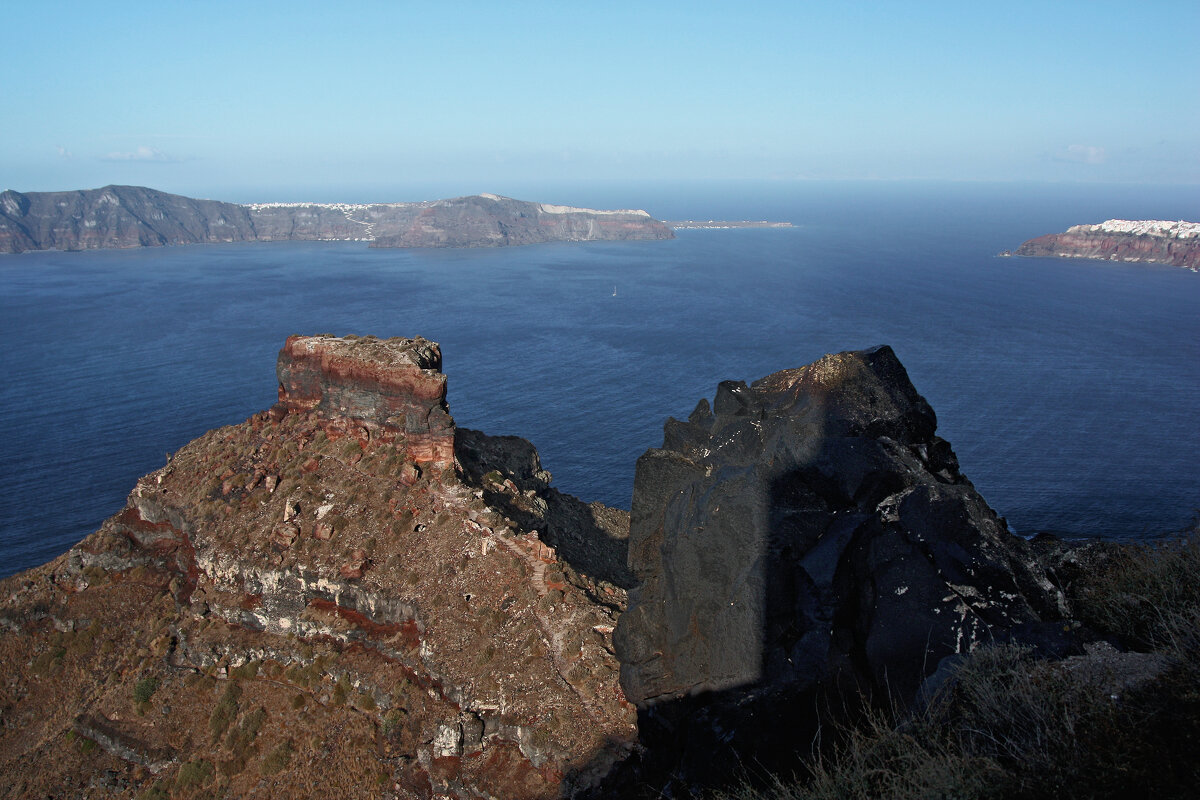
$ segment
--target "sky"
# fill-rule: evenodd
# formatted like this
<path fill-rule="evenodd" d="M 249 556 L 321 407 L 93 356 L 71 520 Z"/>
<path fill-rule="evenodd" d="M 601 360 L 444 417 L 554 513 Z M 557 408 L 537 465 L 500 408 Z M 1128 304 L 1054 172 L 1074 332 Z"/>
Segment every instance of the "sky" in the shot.
<path fill-rule="evenodd" d="M 0 85 L 0 190 L 45 191 L 128 184 L 239 202 L 262 200 L 385 201 L 444 196 L 553 182 L 727 180 L 921 180 L 1174 183 L 1200 185 L 1200 2 L 802 2 L 346 2 L 93 2 L 6 3 L 0 37 L 5 76 Z"/>

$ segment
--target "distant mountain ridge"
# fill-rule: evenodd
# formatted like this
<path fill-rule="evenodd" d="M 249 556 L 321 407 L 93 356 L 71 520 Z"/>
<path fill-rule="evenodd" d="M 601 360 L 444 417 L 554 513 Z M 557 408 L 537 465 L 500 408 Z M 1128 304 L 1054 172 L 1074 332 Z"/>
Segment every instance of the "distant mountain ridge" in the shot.
<path fill-rule="evenodd" d="M 370 204 L 272 203 L 239 204 L 190 198 L 144 187 L 110 186 L 91 190 L 22 193 L 11 190 L 0 193 L 0 254 L 49 249 L 73 250 L 252 241 L 319 240 L 365 240 L 375 247 L 490 247 L 561 241 L 671 239 L 674 235 L 671 229 L 642 210 L 603 211 L 521 201 L 490 194 L 433 201 Z"/>

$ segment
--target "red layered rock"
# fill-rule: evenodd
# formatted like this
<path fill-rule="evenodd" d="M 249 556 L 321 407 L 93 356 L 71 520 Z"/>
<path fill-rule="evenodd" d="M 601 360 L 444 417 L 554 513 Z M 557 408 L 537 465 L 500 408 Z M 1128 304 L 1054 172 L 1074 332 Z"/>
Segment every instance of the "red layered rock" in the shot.
<path fill-rule="evenodd" d="M 627 515 L 554 493 L 532 444 L 455 429 L 446 409 L 438 346 L 422 339 L 289 338 L 278 360 L 280 403 L 244 422 L 209 432 L 176 451 L 165 466 L 138 481 L 125 508 L 70 552 L 43 567 L 0 581 L 0 668 L 8 681 L 0 695 L 0 772 L 14 797 L 59 796 L 64 786 L 88 786 L 102 780 L 122 796 L 204 792 L 232 797 L 499 797 L 514 800 L 553 800 L 587 792 L 636 746 L 636 710 L 624 700 L 611 640 L 625 591 L 605 579 L 607 559 L 627 532 Z M 452 452 L 459 433 L 465 449 Z"/>
<path fill-rule="evenodd" d="M 453 463 L 454 424 L 446 404 L 446 377 L 441 371 L 441 353 L 437 344 L 421 338 L 409 339 L 340 338 L 327 335 L 308 337 L 290 336 L 278 357 L 279 407 L 286 411 L 314 412 L 326 420 L 331 435 L 356 437 L 365 445 L 368 441 L 403 442 L 407 453 L 414 461 L 444 467 Z"/>
<path fill-rule="evenodd" d="M 1019 256 L 1040 257 L 1080 258 L 1137 263 L 1158 263 L 1200 270 L 1200 224 L 1178 222 L 1109 220 L 1099 224 L 1074 225 L 1063 233 L 1045 235 L 1025 242 L 1014 253 Z"/>

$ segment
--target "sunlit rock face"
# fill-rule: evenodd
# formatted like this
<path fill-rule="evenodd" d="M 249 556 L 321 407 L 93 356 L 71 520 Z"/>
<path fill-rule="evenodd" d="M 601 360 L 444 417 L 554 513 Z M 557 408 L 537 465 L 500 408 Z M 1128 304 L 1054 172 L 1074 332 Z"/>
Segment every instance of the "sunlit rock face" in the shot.
<path fill-rule="evenodd" d="M 1011 534 L 961 473 L 950 445 L 936 435 L 936 414 L 913 386 L 894 352 L 887 346 L 827 356 L 810 365 L 773 374 L 748 385 L 740 381 L 720 383 L 712 406 L 703 399 L 687 421 L 668 420 L 662 448 L 649 450 L 638 460 L 631 517 L 629 564 L 637 580 L 615 638 L 626 695 L 642 709 L 643 739 L 693 720 L 687 736 L 701 742 L 692 753 L 728 751 L 723 742 L 760 756 L 815 717 L 799 700 L 823 685 L 908 699 L 943 657 L 968 650 L 998 634 L 1059 612 L 1059 597 L 1018 537 Z M 710 725 L 710 740 L 697 731 Z"/>
<path fill-rule="evenodd" d="M 7 677 L 0 740 L 0 772 L 18 796 L 54 796 L 64 787 L 108 781 L 132 796 L 195 782 L 211 793 L 238 798 L 266 791 L 270 796 L 562 798 L 591 787 L 634 748 L 636 711 L 622 695 L 610 637 L 626 596 L 611 563 L 628 527 L 625 514 L 555 493 L 530 443 L 465 431 L 459 459 L 437 344 L 419 338 L 289 337 L 278 359 L 280 403 L 243 422 L 208 432 L 171 455 L 167 464 L 136 482 L 125 507 L 63 557 L 0 582 L 0 668 Z"/>
<path fill-rule="evenodd" d="M 390 443 L 398 440 L 416 462 L 448 466 L 453 460 L 454 425 L 446 403 L 446 376 L 441 373 L 441 353 L 437 344 L 421 339 L 340 338 L 331 336 L 293 336 L 288 339 L 278 358 L 279 404 L 288 411 L 312 411 L 327 420 L 353 429 L 354 435 L 368 441 L 373 436 Z"/>

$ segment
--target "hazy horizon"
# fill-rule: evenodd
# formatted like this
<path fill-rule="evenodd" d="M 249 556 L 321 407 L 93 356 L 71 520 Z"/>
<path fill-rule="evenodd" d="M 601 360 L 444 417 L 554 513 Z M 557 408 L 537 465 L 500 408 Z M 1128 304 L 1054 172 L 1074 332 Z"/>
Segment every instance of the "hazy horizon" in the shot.
<path fill-rule="evenodd" d="M 775 3 L 732 8 L 722 4 L 612 4 L 591 8 L 456 3 L 427 7 L 369 2 L 333 14 L 326 5 L 287 3 L 173 5 L 127 2 L 26 5 L 7 9 L 0 40 L 9 62 L 26 68 L 1 91 L 8 122 L 0 133 L 0 188 L 44 192 L 131 183 L 191 196 L 239 201 L 431 199 L 392 194 L 406 187 L 438 197 L 489 191 L 517 196 L 537 187 L 595 182 L 906 180 L 1200 184 L 1200 126 L 1192 44 L 1200 13 L 1195 2 L 1105 3 L 1016 3 L 994 8 L 925 1 L 890 8 L 860 2 L 827 7 Z M 352 197 L 306 196 L 331 189 Z"/>

